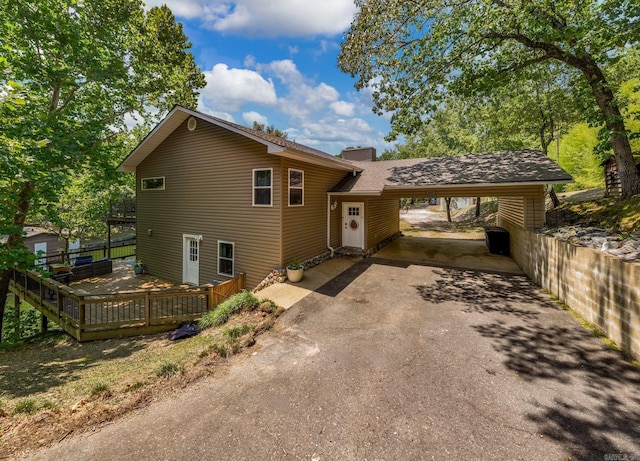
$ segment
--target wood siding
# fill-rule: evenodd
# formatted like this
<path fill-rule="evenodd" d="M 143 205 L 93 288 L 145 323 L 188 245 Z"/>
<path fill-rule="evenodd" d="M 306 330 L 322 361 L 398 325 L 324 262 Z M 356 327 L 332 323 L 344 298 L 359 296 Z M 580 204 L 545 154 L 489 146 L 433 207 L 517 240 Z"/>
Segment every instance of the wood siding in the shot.
<path fill-rule="evenodd" d="M 365 249 L 369 249 L 385 239 L 399 232 L 399 199 L 389 199 L 377 196 L 358 196 L 352 195 L 338 196 L 332 195 L 331 202 L 337 201 L 337 207 L 331 214 L 331 246 L 339 249 L 342 245 L 342 202 L 359 202 L 364 203 L 365 225 L 364 243 Z"/>
<path fill-rule="evenodd" d="M 399 199 L 390 199 L 370 198 L 365 202 L 366 212 L 365 216 L 366 220 L 366 248 L 368 249 L 373 247 L 382 241 L 394 235 L 399 232 Z"/>
<path fill-rule="evenodd" d="M 497 222 L 499 226 L 504 226 L 508 223 L 521 229 L 526 230 L 532 230 L 542 228 L 545 222 L 545 216 L 544 193 L 541 186 L 540 192 L 537 197 L 499 197 L 498 202 L 498 213 Z"/>
<path fill-rule="evenodd" d="M 204 122 L 199 123 L 195 131 L 188 132 L 185 121 L 139 165 L 137 171 L 137 257 L 142 260 L 150 273 L 174 281 L 182 281 L 183 261 L 183 234 L 201 235 L 199 278 L 201 284 L 229 278 L 217 274 L 217 241 L 222 240 L 234 243 L 234 273 L 246 272 L 247 289 L 256 286 L 281 260 L 280 231 L 282 194 L 280 188 L 281 158 L 266 153 L 266 147 L 242 136 Z M 252 172 L 254 168 L 273 168 L 273 207 L 252 207 Z M 140 190 L 141 178 L 165 176 L 165 190 Z"/>
<path fill-rule="evenodd" d="M 283 179 L 281 188 L 282 204 L 282 238 L 283 250 L 281 263 L 282 267 L 295 258 L 301 261 L 311 258 L 327 251 L 327 191 L 336 185 L 345 176 L 344 172 L 283 158 L 281 175 Z M 304 171 L 304 206 L 289 206 L 288 192 L 288 174 L 290 168 Z M 340 211 L 331 212 L 332 218 L 340 216 Z"/>

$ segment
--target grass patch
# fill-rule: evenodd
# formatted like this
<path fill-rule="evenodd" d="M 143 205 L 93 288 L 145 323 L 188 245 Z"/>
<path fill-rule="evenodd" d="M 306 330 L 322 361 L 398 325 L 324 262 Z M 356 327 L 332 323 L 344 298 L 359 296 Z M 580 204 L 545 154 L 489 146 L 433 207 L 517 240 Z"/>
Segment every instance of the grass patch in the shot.
<path fill-rule="evenodd" d="M 0 434 L 10 434 L 0 446 L 0 458 L 47 444 L 55 443 L 71 430 L 79 432 L 91 429 L 92 425 L 112 420 L 128 411 L 145 405 L 152 399 L 164 397 L 212 372 L 220 361 L 210 355 L 215 352 L 221 357 L 227 357 L 255 343 L 254 336 L 267 330 L 281 311 L 273 308 L 276 304 L 257 301 L 251 293 L 242 293 L 233 304 L 229 302 L 227 311 L 232 320 L 223 327 L 212 328 L 192 337 L 176 342 L 167 340 L 165 333 L 140 337 L 102 340 L 80 343 L 60 332 L 34 336 L 0 350 Z M 39 414 L 43 409 L 56 409 L 46 416 L 47 424 L 42 424 Z"/>
<path fill-rule="evenodd" d="M 91 396 L 101 395 L 102 394 L 106 394 L 110 392 L 110 388 L 108 384 L 103 382 L 97 382 L 93 387 L 91 391 Z"/>
<path fill-rule="evenodd" d="M 39 408 L 38 403 L 35 399 L 31 398 L 25 398 L 17 403 L 14 407 L 13 412 L 15 414 L 25 414 L 29 415 L 35 413 Z"/>
<path fill-rule="evenodd" d="M 640 197 L 635 197 L 624 201 L 614 198 L 602 198 L 594 200 L 580 201 L 567 201 L 547 213 L 550 227 L 562 227 L 566 225 L 579 225 L 587 227 L 596 227 L 617 233 L 631 233 L 640 231 Z"/>
<path fill-rule="evenodd" d="M 157 373 L 157 377 L 169 377 L 179 373 L 184 373 L 184 368 L 177 364 L 173 363 L 164 363 L 161 367 Z"/>
<path fill-rule="evenodd" d="M 244 291 L 232 296 L 218 305 L 215 309 L 204 314 L 199 323 L 200 329 L 205 329 L 224 324 L 228 321 L 229 316 L 242 310 L 253 310 L 261 303 L 250 291 Z"/>

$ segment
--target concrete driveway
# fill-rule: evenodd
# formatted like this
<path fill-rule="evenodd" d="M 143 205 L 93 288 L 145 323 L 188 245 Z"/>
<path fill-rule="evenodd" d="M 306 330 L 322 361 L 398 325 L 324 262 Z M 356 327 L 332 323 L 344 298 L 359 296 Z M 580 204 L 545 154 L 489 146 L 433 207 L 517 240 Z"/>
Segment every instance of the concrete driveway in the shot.
<path fill-rule="evenodd" d="M 640 372 L 607 347 L 521 275 L 461 270 L 371 257 L 351 265 L 345 271 L 296 303 L 282 316 L 275 330 L 261 337 L 253 354 L 234 358 L 228 374 L 203 381 L 172 400 L 160 402 L 89 435 L 67 439 L 54 448 L 39 453 L 31 459 L 83 460 L 268 459 L 302 460 L 367 459 L 603 459 L 606 454 L 640 455 Z M 312 279 L 314 268 L 305 276 Z"/>

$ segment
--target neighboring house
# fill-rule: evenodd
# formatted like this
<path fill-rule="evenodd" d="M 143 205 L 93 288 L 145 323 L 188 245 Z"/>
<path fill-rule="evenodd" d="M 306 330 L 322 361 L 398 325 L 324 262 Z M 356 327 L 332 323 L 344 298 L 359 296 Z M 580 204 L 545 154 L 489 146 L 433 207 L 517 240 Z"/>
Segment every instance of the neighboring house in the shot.
<path fill-rule="evenodd" d="M 342 159 L 300 144 L 177 106 L 147 136 L 121 163 L 119 171 L 137 173 L 137 257 L 143 261 L 148 272 L 163 278 L 197 285 L 230 278 L 244 271 L 248 288 L 256 287 L 274 268 L 281 268 L 294 258 L 302 261 L 346 247 L 366 251 L 399 234 L 399 199 L 405 197 L 486 196 L 503 197 L 503 218 L 520 222 L 524 227 L 541 226 L 544 218 L 543 184 L 571 181 L 571 177 L 538 151 L 505 152 L 441 159 L 422 159 L 375 161 L 375 148 L 345 149 Z"/>
<path fill-rule="evenodd" d="M 25 226 L 23 230 L 25 234 L 23 242 L 29 251 L 37 256 L 55 253 L 65 247 L 65 241 L 59 238 L 57 234 L 47 229 L 35 226 Z M 36 258 L 35 265 L 44 265 L 44 260 Z M 77 248 L 80 244 L 77 242 L 72 242 L 71 245 Z M 0 243 L 6 240 L 5 235 L 0 238 Z"/>

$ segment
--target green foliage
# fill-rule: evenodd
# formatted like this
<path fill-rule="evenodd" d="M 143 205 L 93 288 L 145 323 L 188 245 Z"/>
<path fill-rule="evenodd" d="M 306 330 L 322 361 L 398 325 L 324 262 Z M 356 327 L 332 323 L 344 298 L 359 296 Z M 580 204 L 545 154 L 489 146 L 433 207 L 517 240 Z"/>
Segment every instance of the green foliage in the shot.
<path fill-rule="evenodd" d="M 572 127 L 566 135 L 561 138 L 559 146 L 559 165 L 574 177 L 575 183 L 566 185 L 566 190 L 578 190 L 592 188 L 604 187 L 604 176 L 603 169 L 600 165 L 602 158 L 594 154 L 594 150 L 598 144 L 598 129 L 589 127 L 587 124 L 583 123 Z"/>
<path fill-rule="evenodd" d="M 25 302 L 21 302 L 19 318 L 16 314 L 16 309 L 13 303 L 13 299 L 9 298 L 4 313 L 4 321 L 2 324 L 3 331 L 2 336 L 3 341 L 10 343 L 18 343 L 22 340 L 38 333 L 39 331 L 40 315 L 37 310 Z"/>
<path fill-rule="evenodd" d="M 35 413 L 39 408 L 37 400 L 32 398 L 26 398 L 17 403 L 14 408 L 13 411 L 14 414 L 25 414 L 29 415 Z"/>
<path fill-rule="evenodd" d="M 181 373 L 185 370 L 180 366 L 174 363 L 164 363 L 158 371 L 157 374 L 158 377 L 169 377 L 174 375 L 178 373 Z"/>
<path fill-rule="evenodd" d="M 230 339 L 235 339 L 248 333 L 255 330 L 255 325 L 249 324 L 244 324 L 242 325 L 231 329 L 227 328 L 224 329 L 224 336 Z"/>
<path fill-rule="evenodd" d="M 412 136 L 420 133 L 425 122 L 437 116 L 452 95 L 484 102 L 478 106 L 502 114 L 501 104 L 521 108 L 511 113 L 511 120 L 502 116 L 506 126 L 526 126 L 531 122 L 540 129 L 540 145 L 547 146 L 558 121 L 571 120 L 575 114 L 563 112 L 563 106 L 575 99 L 590 124 L 604 126 L 622 170 L 627 173 L 623 182 L 623 196 L 628 197 L 640 191 L 640 176 L 635 172 L 624 122 L 620 114 L 621 100 L 615 96 L 620 79 L 612 74 L 613 67 L 622 60 L 627 67 L 637 68 L 637 59 L 630 58 L 640 41 L 637 19 L 640 15 L 640 3 L 633 0 L 617 0 L 570 2 L 543 0 L 535 2 L 449 2 L 445 0 L 409 3 L 399 0 L 355 0 L 359 10 L 343 42 L 339 62 L 342 70 L 358 78 L 356 87 L 373 89 L 374 112 L 391 114 L 392 131 L 387 138 L 394 139 L 401 134 Z"/>
<path fill-rule="evenodd" d="M 223 324 L 228 320 L 229 316 L 243 309 L 252 310 L 259 306 L 260 301 L 249 291 L 244 291 L 232 296 L 218 305 L 215 309 L 204 314 L 199 323 L 199 328 L 204 329 Z"/>
<path fill-rule="evenodd" d="M 267 125 L 254 121 L 252 127 L 254 130 L 261 131 L 273 136 L 280 137 L 284 139 L 288 139 L 288 133 L 277 128 L 273 125 Z"/>
<path fill-rule="evenodd" d="M 294 270 L 302 269 L 305 267 L 304 266 L 297 258 L 293 258 L 286 266 L 286 268 Z"/>
<path fill-rule="evenodd" d="M 91 396 L 94 396 L 109 393 L 110 389 L 109 385 L 106 383 L 102 382 L 98 382 L 92 387 L 91 392 Z"/>
<path fill-rule="evenodd" d="M 205 87 L 205 80 L 189 52 L 190 44 L 167 6 L 145 9 L 139 0 L 88 0 L 70 3 L 57 0 L 41 0 L 37 2 L 0 2 L 0 48 L 2 52 L 0 83 L 0 225 L 0 234 L 10 236 L 0 247 L 0 274 L 17 262 L 23 267 L 29 266 L 29 256 L 22 242 L 22 230 L 27 217 L 44 217 L 58 227 L 71 230 L 95 218 L 81 220 L 75 208 L 98 209 L 95 199 L 103 204 L 116 191 L 106 186 L 115 176 L 115 166 L 140 135 L 177 103 L 195 108 L 199 88 Z M 143 120 L 147 127 L 129 130 L 126 123 L 127 116 Z M 5 275 L 0 286 L 0 314 L 4 307 L 7 279 Z"/>

